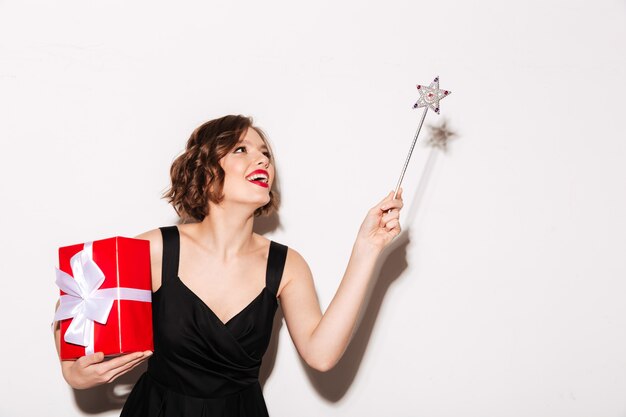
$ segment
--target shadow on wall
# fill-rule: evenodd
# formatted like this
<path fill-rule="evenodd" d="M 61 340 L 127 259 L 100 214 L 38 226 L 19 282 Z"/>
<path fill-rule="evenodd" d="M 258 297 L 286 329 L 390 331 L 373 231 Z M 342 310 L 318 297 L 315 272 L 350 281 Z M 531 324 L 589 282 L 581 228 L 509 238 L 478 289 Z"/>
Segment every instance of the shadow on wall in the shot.
<path fill-rule="evenodd" d="M 366 304 L 361 321 L 347 349 L 342 358 L 334 368 L 325 373 L 318 372 L 310 368 L 302 361 L 304 367 L 311 382 L 322 397 L 333 402 L 338 401 L 344 396 L 354 380 L 362 361 L 380 311 L 384 297 L 389 287 L 403 272 L 408 266 L 406 258 L 407 247 L 411 241 L 409 232 L 423 201 L 435 167 L 436 161 L 441 149 L 446 150 L 445 141 L 436 146 L 432 145 L 412 202 L 402 217 L 403 231 L 384 252 L 379 259 L 377 267 L 373 276 L 378 278 L 371 289 L 370 297 Z M 446 130 L 447 134 L 444 139 L 452 137 L 452 133 Z M 446 129 L 445 123 L 440 129 Z"/>
<path fill-rule="evenodd" d="M 134 384 L 147 369 L 147 363 L 145 362 L 129 372 L 121 376 L 112 383 L 102 385 L 92 388 L 84 390 L 73 390 L 76 404 L 81 411 L 88 414 L 96 414 L 117 409 L 121 410 Z"/>
<path fill-rule="evenodd" d="M 404 232 L 393 242 L 393 247 L 386 250 L 379 261 L 377 269 L 378 273 L 373 276 L 379 276 L 373 286 L 369 300 L 366 304 L 364 312 L 355 334 L 342 358 L 335 367 L 326 372 L 317 372 L 302 362 L 313 385 L 321 396 L 330 401 L 335 402 L 340 400 L 345 394 L 351 385 L 358 371 L 368 345 L 386 293 L 391 284 L 401 275 L 408 265 L 406 259 L 406 249 L 410 241 L 408 233 Z"/>

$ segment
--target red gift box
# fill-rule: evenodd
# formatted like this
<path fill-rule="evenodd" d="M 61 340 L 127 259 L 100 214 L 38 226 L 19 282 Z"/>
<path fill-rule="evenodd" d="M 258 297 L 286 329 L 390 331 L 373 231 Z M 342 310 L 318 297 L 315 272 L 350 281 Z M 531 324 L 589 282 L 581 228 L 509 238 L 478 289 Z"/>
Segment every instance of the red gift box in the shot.
<path fill-rule="evenodd" d="M 138 351 L 153 350 L 151 291 L 151 270 L 149 241 L 120 237 L 101 240 L 59 248 L 59 270 L 57 270 L 57 283 L 61 289 L 61 305 L 56 315 L 61 322 L 60 356 L 62 360 L 73 359 L 95 352 L 102 352 L 107 356 L 111 356 Z"/>

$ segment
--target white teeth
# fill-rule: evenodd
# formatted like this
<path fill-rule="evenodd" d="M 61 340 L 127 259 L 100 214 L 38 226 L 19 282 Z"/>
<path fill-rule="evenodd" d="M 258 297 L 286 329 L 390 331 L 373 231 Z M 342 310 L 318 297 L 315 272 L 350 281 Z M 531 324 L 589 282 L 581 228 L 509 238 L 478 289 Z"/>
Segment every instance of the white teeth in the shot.
<path fill-rule="evenodd" d="M 260 181 L 266 183 L 268 182 L 268 178 L 263 174 L 255 174 L 253 175 L 246 178 L 246 179 L 250 181 Z"/>

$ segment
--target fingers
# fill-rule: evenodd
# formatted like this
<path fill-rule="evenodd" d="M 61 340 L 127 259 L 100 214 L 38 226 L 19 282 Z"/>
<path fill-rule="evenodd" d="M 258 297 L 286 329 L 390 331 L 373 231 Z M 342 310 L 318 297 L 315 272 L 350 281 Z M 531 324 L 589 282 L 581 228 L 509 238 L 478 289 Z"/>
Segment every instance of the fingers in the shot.
<path fill-rule="evenodd" d="M 119 368 L 123 368 L 129 364 L 148 357 L 153 353 L 150 351 L 146 351 L 144 352 L 137 352 L 117 357 L 106 362 L 106 366 L 104 368 L 104 372 L 114 371 Z"/>
<path fill-rule="evenodd" d="M 100 383 L 105 383 L 109 382 L 114 378 L 128 371 L 138 364 L 151 356 L 152 352 L 150 350 L 145 352 L 137 352 L 120 356 L 112 359 L 106 362 L 100 363 L 95 371 L 98 379 Z"/>
<path fill-rule="evenodd" d="M 392 232 L 395 228 L 399 234 L 401 230 L 400 226 L 399 219 L 395 219 L 385 224 L 385 229 L 391 232 L 391 230 Z"/>
<path fill-rule="evenodd" d="M 380 210 L 386 211 L 386 210 L 394 208 L 400 208 L 395 206 L 399 203 L 397 202 L 402 202 L 402 195 L 404 189 L 400 188 L 397 195 L 395 199 L 393 198 L 394 194 L 394 191 L 392 191 L 388 194 L 377 204 L 372 208 L 372 212 L 377 212 Z"/>
<path fill-rule="evenodd" d="M 399 192 L 397 198 L 395 199 L 391 199 L 382 203 L 379 209 L 383 211 L 383 212 L 387 212 L 388 210 L 392 211 L 396 209 L 400 210 L 403 206 L 403 201 L 401 197 L 401 192 Z"/>
<path fill-rule="evenodd" d="M 108 381 L 108 382 L 112 382 L 113 381 L 122 375 L 130 371 L 138 366 L 142 363 L 149 358 L 150 354 L 138 360 L 132 362 L 123 367 L 119 368 L 118 367 L 118 372 L 111 377 Z"/>
<path fill-rule="evenodd" d="M 87 367 L 87 366 L 102 362 L 104 359 L 104 355 L 102 352 L 98 352 L 93 354 L 84 356 L 76 360 L 76 363 L 83 367 Z"/>
<path fill-rule="evenodd" d="M 89 355 L 78 359 L 77 364 L 84 368 L 86 368 L 93 365 L 98 367 L 93 369 L 98 375 L 102 376 L 121 367 L 123 367 L 132 362 L 143 359 L 145 357 L 149 357 L 151 353 L 149 350 L 145 352 L 137 352 L 120 356 L 103 362 L 104 355 L 101 351 L 93 355 Z M 149 354 L 145 355 L 148 351 Z"/>
<path fill-rule="evenodd" d="M 400 213 L 399 207 L 400 209 L 401 207 L 402 206 L 398 207 L 397 206 L 398 210 L 390 210 L 386 212 L 382 215 L 381 222 L 382 226 L 387 224 L 393 220 L 395 220 L 399 219 Z"/>
<path fill-rule="evenodd" d="M 381 220 L 381 224 L 386 230 L 390 231 L 395 228 L 400 228 L 400 223 L 399 218 L 400 214 L 399 210 L 392 210 L 383 215 Z"/>
<path fill-rule="evenodd" d="M 146 355 L 145 355 L 126 364 L 110 371 L 104 376 L 107 382 L 111 382 L 113 381 L 122 375 L 130 371 L 139 365 L 150 357 L 151 353 Z"/>

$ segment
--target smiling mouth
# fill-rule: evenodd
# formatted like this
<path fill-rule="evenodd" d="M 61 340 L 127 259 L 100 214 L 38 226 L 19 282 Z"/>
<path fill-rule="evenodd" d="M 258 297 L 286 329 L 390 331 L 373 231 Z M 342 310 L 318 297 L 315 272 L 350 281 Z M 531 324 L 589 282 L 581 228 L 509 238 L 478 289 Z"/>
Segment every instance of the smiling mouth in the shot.
<path fill-rule="evenodd" d="M 269 176 L 267 172 L 263 170 L 258 170 L 246 177 L 248 181 L 257 185 L 267 188 L 269 187 Z"/>
<path fill-rule="evenodd" d="M 269 188 L 269 184 L 266 182 L 259 181 L 255 180 L 248 180 L 252 183 L 260 186 L 264 188 Z"/>
<path fill-rule="evenodd" d="M 269 177 L 270 179 L 269 173 L 263 169 L 257 169 L 257 170 L 253 172 L 245 178 L 249 181 L 259 185 L 264 184 L 267 188 L 269 181 Z"/>

